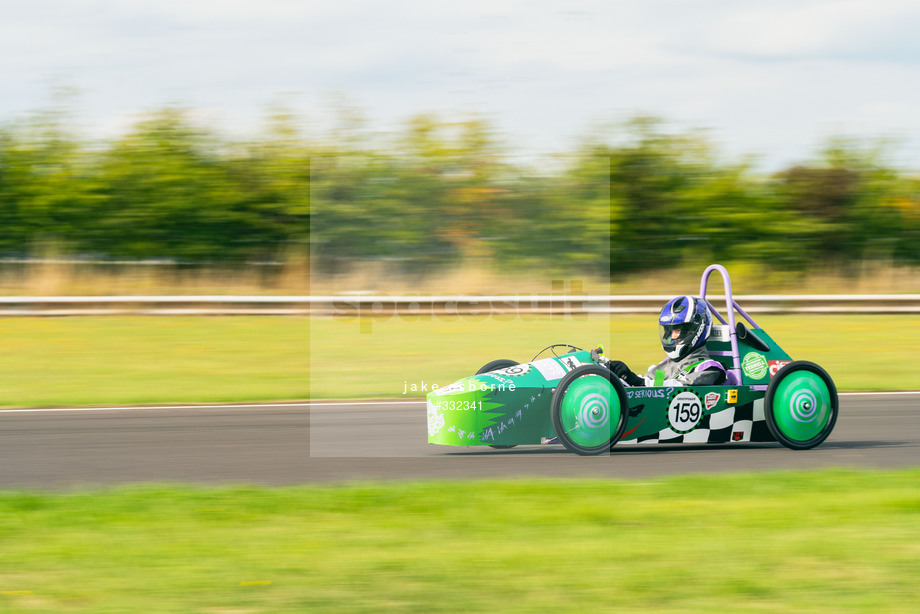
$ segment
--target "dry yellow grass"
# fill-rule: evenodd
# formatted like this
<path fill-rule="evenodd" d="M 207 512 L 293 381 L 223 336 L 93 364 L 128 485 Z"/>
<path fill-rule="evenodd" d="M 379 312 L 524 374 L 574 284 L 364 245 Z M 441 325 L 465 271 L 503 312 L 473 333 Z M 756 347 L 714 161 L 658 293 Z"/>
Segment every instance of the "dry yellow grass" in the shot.
<path fill-rule="evenodd" d="M 62 260 L 0 265 L 0 296 L 55 296 L 180 295 L 306 295 L 310 293 L 308 268 L 303 264 L 287 264 L 228 267 L 192 267 L 164 264 L 92 264 L 78 263 Z"/>
<path fill-rule="evenodd" d="M 663 271 L 635 274 L 612 274 L 610 278 L 587 275 L 553 273 L 548 271 L 505 271 L 488 263 L 474 263 L 426 275 L 401 272 L 384 262 L 365 262 L 345 274 L 311 277 L 308 259 L 296 258 L 277 264 L 195 267 L 166 264 L 116 264 L 82 263 L 61 258 L 25 263 L 0 263 L 0 296 L 190 295 L 322 295 L 348 293 L 389 294 L 546 294 L 560 291 L 573 294 L 667 294 L 696 293 L 704 264 Z M 920 269 L 887 264 L 865 263 L 847 270 L 827 266 L 804 273 L 776 272 L 761 266 L 746 264 L 727 265 L 732 277 L 734 291 L 739 294 L 883 294 L 920 293 Z M 712 282 L 721 294 L 720 281 L 715 277 Z"/>

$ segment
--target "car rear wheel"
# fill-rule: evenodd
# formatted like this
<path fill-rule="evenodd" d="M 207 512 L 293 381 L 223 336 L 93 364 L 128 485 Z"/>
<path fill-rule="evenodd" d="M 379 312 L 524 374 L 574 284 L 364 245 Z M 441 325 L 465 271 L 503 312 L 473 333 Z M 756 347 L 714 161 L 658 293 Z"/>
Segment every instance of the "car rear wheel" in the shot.
<path fill-rule="evenodd" d="M 581 366 L 571 371 L 560 380 L 553 395 L 551 406 L 551 417 L 555 433 L 566 448 L 580 455 L 596 455 L 606 453 L 622 437 L 628 418 L 628 398 L 622 382 L 607 368 L 594 364 Z"/>
<path fill-rule="evenodd" d="M 509 359 L 498 359 L 488 363 L 479 369 L 476 373 L 477 375 L 491 372 L 520 364 L 516 361 Z M 508 449 L 516 447 L 513 445 L 490 445 L 489 447 L 496 449 Z"/>
<path fill-rule="evenodd" d="M 784 446 L 800 450 L 813 448 L 823 442 L 833 429 L 838 415 L 838 397 L 835 385 L 828 374 L 816 364 L 805 361 L 795 361 L 781 368 L 773 378 L 767 390 L 764 401 L 765 420 L 772 435 Z"/>

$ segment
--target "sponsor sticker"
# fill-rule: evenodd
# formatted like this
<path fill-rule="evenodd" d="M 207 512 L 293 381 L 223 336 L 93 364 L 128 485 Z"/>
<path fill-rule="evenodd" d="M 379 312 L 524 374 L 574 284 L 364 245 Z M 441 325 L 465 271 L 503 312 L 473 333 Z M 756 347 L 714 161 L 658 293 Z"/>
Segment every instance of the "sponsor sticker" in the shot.
<path fill-rule="evenodd" d="M 490 373 L 479 374 L 478 377 L 491 377 L 501 383 L 506 384 L 513 385 L 513 380 L 510 379 L 494 372 L 488 372 Z"/>
<path fill-rule="evenodd" d="M 491 372 L 490 373 L 508 376 L 520 376 L 530 372 L 531 368 L 530 362 L 525 364 L 515 365 Z"/>
<path fill-rule="evenodd" d="M 566 374 L 566 370 L 553 358 L 546 358 L 533 362 L 532 365 L 549 381 L 561 379 Z"/>
<path fill-rule="evenodd" d="M 726 402 L 730 404 L 734 404 L 738 402 L 738 389 L 729 389 L 726 394 Z"/>
<path fill-rule="evenodd" d="M 713 325 L 710 333 L 709 340 L 713 341 L 717 341 L 726 342 L 730 341 L 730 328 L 725 325 Z"/>
<path fill-rule="evenodd" d="M 762 379 L 767 375 L 768 369 L 768 365 L 766 360 L 763 355 L 755 352 L 748 352 L 742 361 L 741 367 L 744 374 L 753 379 Z"/>
<path fill-rule="evenodd" d="M 566 356 L 558 359 L 562 362 L 564 369 L 568 372 L 575 369 L 583 364 L 576 358 L 572 356 Z"/>
<path fill-rule="evenodd" d="M 768 360 L 770 378 L 772 379 L 778 371 L 780 369 L 784 366 L 791 363 L 793 361 L 781 360 L 773 360 L 769 361 Z"/>
<path fill-rule="evenodd" d="M 713 392 L 708 392 L 704 398 L 705 402 L 705 406 L 707 410 L 711 409 L 716 406 L 719 401 L 721 394 Z"/>
<path fill-rule="evenodd" d="M 631 387 L 626 389 L 626 392 L 629 399 L 652 398 L 666 398 L 668 394 L 668 389 L 662 388 Z"/>
<path fill-rule="evenodd" d="M 427 402 L 427 413 L 428 431 L 429 437 L 434 437 L 445 424 L 445 418 L 437 410 L 436 406 L 430 401 Z"/>
<path fill-rule="evenodd" d="M 442 388 L 440 388 L 432 393 L 438 396 L 458 392 L 462 392 L 465 390 L 463 382 L 457 382 Z"/>
<path fill-rule="evenodd" d="M 739 442 L 737 441 L 742 441 L 744 435 L 743 431 L 734 431 L 732 434 L 732 441 Z"/>
<path fill-rule="evenodd" d="M 668 420 L 670 428 L 675 432 L 681 434 L 685 434 L 694 430 L 699 424 L 703 414 L 702 404 L 699 397 L 695 393 L 685 390 L 676 395 L 671 401 L 668 410 Z"/>

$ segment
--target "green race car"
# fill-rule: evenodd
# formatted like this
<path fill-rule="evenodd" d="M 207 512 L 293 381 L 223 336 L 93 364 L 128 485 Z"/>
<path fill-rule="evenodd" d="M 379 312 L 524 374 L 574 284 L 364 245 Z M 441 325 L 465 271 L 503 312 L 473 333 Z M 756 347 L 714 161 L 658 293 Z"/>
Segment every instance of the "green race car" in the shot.
<path fill-rule="evenodd" d="M 706 302 L 716 320 L 705 344 L 710 356 L 726 368 L 726 383 L 716 386 L 627 386 L 606 367 L 594 361 L 590 352 L 570 345 L 553 345 L 525 364 L 505 359 L 489 362 L 475 374 L 427 394 L 428 440 L 432 444 L 502 448 L 539 443 L 556 436 L 566 448 L 582 456 L 608 453 L 614 444 L 778 442 L 791 449 L 808 449 L 823 443 L 836 423 L 839 399 L 832 379 L 819 365 L 805 361 L 795 361 L 733 300 L 728 272 L 720 265 L 710 265 L 702 275 L 700 298 L 705 301 L 707 281 L 713 270 L 721 273 L 725 288 L 727 319 Z M 749 325 L 736 321 L 736 311 Z M 539 358 L 548 349 L 554 355 Z"/>

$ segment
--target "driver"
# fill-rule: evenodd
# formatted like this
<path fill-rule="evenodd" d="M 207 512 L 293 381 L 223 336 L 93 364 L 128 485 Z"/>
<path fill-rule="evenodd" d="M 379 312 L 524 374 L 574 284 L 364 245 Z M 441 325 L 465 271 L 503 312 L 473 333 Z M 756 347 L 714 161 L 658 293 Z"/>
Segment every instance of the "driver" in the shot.
<path fill-rule="evenodd" d="M 712 318 L 709 307 L 705 300 L 689 296 L 678 296 L 664 306 L 659 315 L 660 340 L 667 357 L 658 364 L 651 366 L 644 377 L 635 374 L 621 361 L 612 361 L 598 355 L 596 350 L 592 351 L 592 357 L 607 367 L 630 386 L 670 386 L 693 385 L 706 386 L 723 384 L 726 380 L 726 369 L 718 362 L 712 359 L 705 347 L 705 342 L 711 332 Z"/>

